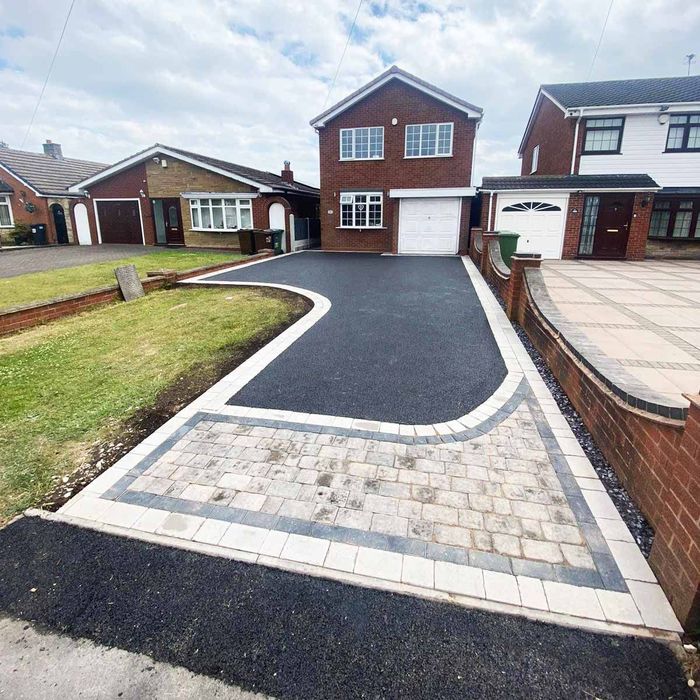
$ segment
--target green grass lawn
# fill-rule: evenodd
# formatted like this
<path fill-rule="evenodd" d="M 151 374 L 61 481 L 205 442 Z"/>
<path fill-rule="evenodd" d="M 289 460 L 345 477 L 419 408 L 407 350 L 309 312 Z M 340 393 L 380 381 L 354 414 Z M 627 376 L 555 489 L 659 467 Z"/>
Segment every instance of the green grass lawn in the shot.
<path fill-rule="evenodd" d="M 163 269 L 183 271 L 221 262 L 240 260 L 243 256 L 239 254 L 216 251 L 206 252 L 181 250 L 156 252 L 136 257 L 28 274 L 0 280 L 0 309 L 23 304 L 44 301 L 57 296 L 79 293 L 103 286 L 116 284 L 114 268 L 121 265 L 134 264 L 141 277 L 145 278 L 148 271 Z"/>
<path fill-rule="evenodd" d="M 158 394 L 196 367 L 198 376 L 213 384 L 222 362 L 241 351 L 243 346 L 298 316 L 302 308 L 290 298 L 259 290 L 236 288 L 181 288 L 155 292 L 134 302 L 117 304 L 0 339 L 0 385 L 3 389 L 0 404 L 0 524 L 29 506 L 39 504 L 56 482 L 51 477 L 69 474 L 83 462 L 96 441 L 118 437 L 120 425 L 141 408 L 152 406 Z"/>

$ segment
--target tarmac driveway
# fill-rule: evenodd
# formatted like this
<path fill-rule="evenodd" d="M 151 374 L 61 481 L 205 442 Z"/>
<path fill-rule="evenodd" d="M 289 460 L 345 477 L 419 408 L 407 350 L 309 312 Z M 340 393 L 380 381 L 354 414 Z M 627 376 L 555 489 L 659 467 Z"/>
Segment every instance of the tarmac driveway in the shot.
<path fill-rule="evenodd" d="M 219 281 L 271 282 L 309 289 L 327 297 L 333 305 L 328 313 L 230 400 L 231 404 L 400 423 L 429 424 L 452 420 L 473 410 L 495 391 L 506 376 L 506 369 L 478 298 L 461 259 L 440 257 L 396 257 L 366 254 L 304 252 L 217 275 L 209 279 Z"/>
<path fill-rule="evenodd" d="M 103 262 L 152 253 L 158 250 L 152 246 L 130 245 L 120 245 L 114 244 L 85 246 L 73 245 L 40 247 L 0 251 L 0 278 L 6 278 L 53 269 L 68 268 L 87 264 Z"/>

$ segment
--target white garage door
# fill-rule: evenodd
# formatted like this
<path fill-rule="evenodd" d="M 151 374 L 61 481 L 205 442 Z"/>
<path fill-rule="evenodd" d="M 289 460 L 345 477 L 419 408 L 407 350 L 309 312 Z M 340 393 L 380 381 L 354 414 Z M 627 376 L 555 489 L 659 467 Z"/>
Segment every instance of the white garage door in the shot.
<path fill-rule="evenodd" d="M 520 234 L 517 251 L 524 253 L 540 253 L 544 259 L 559 259 L 561 255 L 568 198 L 568 195 L 546 196 L 541 192 L 535 193 L 503 196 L 499 194 L 496 230 L 510 230 Z"/>
<path fill-rule="evenodd" d="M 458 250 L 458 244 L 461 200 L 457 198 L 405 198 L 400 200 L 399 233 L 399 253 L 412 254 L 455 254 Z"/>

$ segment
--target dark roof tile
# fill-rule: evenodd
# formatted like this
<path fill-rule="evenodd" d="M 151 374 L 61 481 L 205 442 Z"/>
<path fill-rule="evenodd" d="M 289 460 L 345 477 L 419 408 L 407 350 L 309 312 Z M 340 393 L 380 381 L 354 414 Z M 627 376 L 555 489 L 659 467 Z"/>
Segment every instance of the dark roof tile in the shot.
<path fill-rule="evenodd" d="M 653 78 L 577 83 L 547 84 L 540 87 L 566 108 L 647 104 L 667 104 L 693 102 L 700 102 L 700 75 L 684 77 Z"/>
<path fill-rule="evenodd" d="M 41 194 L 50 195 L 65 195 L 69 186 L 78 180 L 83 179 L 95 174 L 106 166 L 100 163 L 69 158 L 57 159 L 43 153 L 36 153 L 0 147 L 0 162 L 9 172 L 25 182 Z"/>
<path fill-rule="evenodd" d="M 655 189 L 660 186 L 647 174 L 615 174 L 613 175 L 592 175 L 514 176 L 484 177 L 480 189 L 488 191 L 517 190 L 561 189 L 566 190 L 591 189 L 633 189 L 642 190 Z"/>

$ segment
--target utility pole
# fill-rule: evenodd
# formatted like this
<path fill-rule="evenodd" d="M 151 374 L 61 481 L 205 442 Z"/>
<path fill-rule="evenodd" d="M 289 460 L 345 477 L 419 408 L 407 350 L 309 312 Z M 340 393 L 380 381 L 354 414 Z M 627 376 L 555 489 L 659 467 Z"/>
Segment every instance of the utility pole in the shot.
<path fill-rule="evenodd" d="M 690 53 L 685 56 L 688 68 L 687 69 L 687 75 L 690 76 L 690 73 L 691 65 L 694 61 L 696 57 L 696 53 Z"/>

